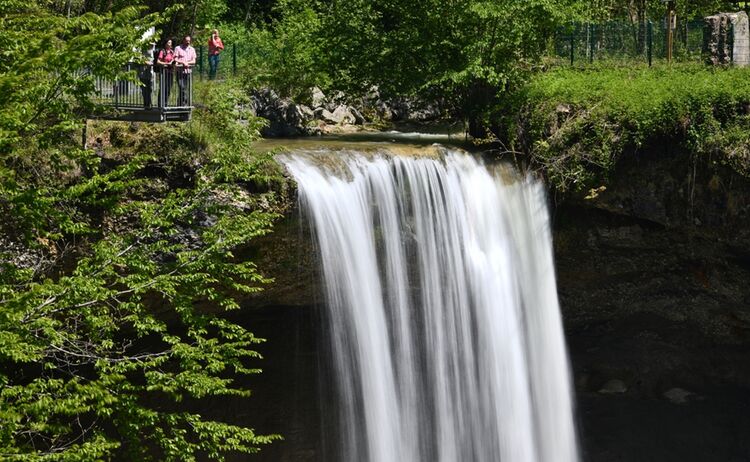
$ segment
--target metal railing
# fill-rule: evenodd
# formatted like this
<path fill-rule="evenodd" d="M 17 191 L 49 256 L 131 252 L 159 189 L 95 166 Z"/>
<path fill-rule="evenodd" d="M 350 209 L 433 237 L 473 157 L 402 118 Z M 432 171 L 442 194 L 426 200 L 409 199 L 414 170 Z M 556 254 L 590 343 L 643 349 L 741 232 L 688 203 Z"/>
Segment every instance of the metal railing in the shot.
<path fill-rule="evenodd" d="M 572 65 L 578 63 L 582 64 L 605 60 L 636 60 L 651 63 L 656 59 L 667 59 L 667 29 L 665 23 L 648 21 L 636 23 L 625 21 L 612 21 L 604 23 L 583 23 L 571 24 L 558 30 L 555 35 L 552 55 L 557 58 Z M 673 53 L 674 59 L 682 61 L 700 61 L 703 41 L 703 20 L 681 21 L 673 31 L 674 36 Z"/>
<path fill-rule="evenodd" d="M 170 67 L 129 64 L 123 70 L 133 72 L 137 76 L 137 80 L 120 79 L 114 80 L 110 79 L 98 78 L 94 81 L 95 89 L 93 99 L 95 103 L 120 109 L 135 110 L 170 110 L 177 109 L 190 110 L 193 105 L 193 72 L 186 72 L 180 67 Z"/>

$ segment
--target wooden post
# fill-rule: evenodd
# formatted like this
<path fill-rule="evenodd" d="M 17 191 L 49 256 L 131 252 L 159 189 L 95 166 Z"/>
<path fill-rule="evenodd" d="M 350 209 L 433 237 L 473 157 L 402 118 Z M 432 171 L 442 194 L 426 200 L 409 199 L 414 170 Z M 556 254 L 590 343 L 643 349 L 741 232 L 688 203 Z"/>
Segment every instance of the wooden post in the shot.
<path fill-rule="evenodd" d="M 84 119 L 84 123 L 82 129 L 82 147 L 85 151 L 87 148 L 87 120 L 89 119 Z"/>
<path fill-rule="evenodd" d="M 666 26 L 667 30 L 667 60 L 669 64 L 672 60 L 673 46 L 673 40 L 674 40 L 672 23 L 675 19 L 674 2 L 673 0 L 669 0 L 666 2 L 667 4 Z"/>

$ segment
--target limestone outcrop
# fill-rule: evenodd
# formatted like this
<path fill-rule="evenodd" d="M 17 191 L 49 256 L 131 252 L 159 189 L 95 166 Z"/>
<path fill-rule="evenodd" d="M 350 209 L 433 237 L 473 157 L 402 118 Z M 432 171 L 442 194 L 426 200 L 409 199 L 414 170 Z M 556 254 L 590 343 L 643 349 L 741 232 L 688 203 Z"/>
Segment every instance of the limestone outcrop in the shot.
<path fill-rule="evenodd" d="M 313 87 L 305 105 L 290 98 L 280 97 L 274 90 L 266 88 L 253 91 L 251 95 L 253 114 L 268 120 L 268 124 L 260 132 L 265 137 L 288 137 L 318 135 L 326 133 L 343 133 L 360 130 L 367 124 L 375 121 L 390 122 L 412 122 L 423 123 L 439 119 L 444 112 L 439 104 L 421 101 L 415 98 L 386 99 L 381 96 L 377 88 L 373 88 L 363 97 L 350 102 L 344 94 L 339 92 L 326 96 L 321 89 Z"/>

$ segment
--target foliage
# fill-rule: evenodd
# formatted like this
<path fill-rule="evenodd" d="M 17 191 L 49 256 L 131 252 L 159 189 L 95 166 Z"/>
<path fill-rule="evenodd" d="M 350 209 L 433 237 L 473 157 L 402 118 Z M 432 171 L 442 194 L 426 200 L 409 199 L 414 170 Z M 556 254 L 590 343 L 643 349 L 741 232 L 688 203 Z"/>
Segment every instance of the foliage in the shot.
<path fill-rule="evenodd" d="M 136 58 L 132 46 L 140 36 L 138 29 L 143 30 L 154 17 L 138 18 L 140 11 L 133 7 L 100 16 L 91 13 L 69 19 L 54 14 L 34 2 L 11 0 L 0 0 L 0 29 L 15 32 L 2 34 L 0 41 L 3 58 L 0 62 L 0 152 L 10 152 L 22 140 L 27 143 L 26 137 L 43 145 L 62 132 L 68 132 L 79 123 L 83 112 L 91 109 L 87 95 L 93 88 L 93 75 L 112 76 L 120 71 L 122 64 Z"/>
<path fill-rule="evenodd" d="M 666 12 L 666 4 L 661 0 L 633 0 L 626 2 L 615 0 L 589 0 L 577 2 L 581 19 L 597 21 L 628 18 L 634 21 L 642 21 L 646 19 L 650 19 L 655 22 L 664 19 Z M 727 0 L 675 0 L 675 10 L 678 18 L 696 19 L 723 11 L 736 11 L 738 2 Z"/>
<path fill-rule="evenodd" d="M 327 87 L 330 82 L 329 71 L 321 61 L 322 57 L 320 53 L 322 25 L 316 12 L 303 2 L 294 0 L 281 0 L 279 3 L 280 19 L 274 21 L 270 28 L 254 28 L 250 30 L 249 47 L 253 52 L 247 56 L 247 61 L 244 65 L 246 84 L 251 88 L 270 86 L 283 96 L 288 96 L 298 99 L 304 99 L 310 87 L 316 86 Z"/>
<path fill-rule="evenodd" d="M 513 87 L 540 56 L 544 42 L 558 24 L 569 19 L 573 0 L 493 1 L 479 0 L 406 2 L 350 0 L 319 1 L 315 0 L 285 0 L 278 3 L 279 18 L 270 31 L 258 31 L 259 43 L 266 44 L 268 71 L 258 76 L 281 88 L 285 94 L 301 93 L 313 84 L 333 90 L 342 90 L 353 96 L 363 94 L 376 85 L 383 96 L 431 94 L 451 99 L 466 115 L 483 116 L 496 100 L 494 95 Z"/>
<path fill-rule="evenodd" d="M 683 143 L 688 151 L 706 155 L 712 155 L 741 171 L 748 171 L 748 157 L 735 142 L 748 128 L 748 111 L 750 107 L 750 70 L 736 68 L 718 69 L 686 64 L 650 68 L 643 66 L 614 67 L 596 66 L 584 70 L 560 69 L 537 75 L 516 97 L 514 115 L 504 120 L 513 148 L 528 150 L 536 164 L 541 166 L 554 184 L 561 189 L 583 189 L 606 177 L 620 156 L 625 152 L 640 149 L 655 139 L 671 139 Z"/>
<path fill-rule="evenodd" d="M 257 133 L 257 121 L 235 109 L 244 102 L 236 89 L 204 88 L 211 107 L 197 112 L 195 123 L 136 128 L 112 123 L 92 125 L 97 137 L 107 138 L 94 149 L 80 149 L 78 135 L 82 118 L 93 106 L 87 99 L 94 78 L 113 76 L 132 57 L 140 34 L 131 24 L 146 26 L 154 19 L 131 7 L 101 15 L 90 13 L 68 19 L 36 2 L 0 0 L 0 25 L 15 34 L 2 34 L 0 73 L 0 212 L 4 217 L 0 224 L 0 458 L 4 460 L 194 460 L 198 457 L 220 461 L 230 451 L 250 453 L 276 438 L 187 412 L 180 402 L 214 396 L 249 394 L 234 383 L 237 376 L 257 373 L 257 338 L 220 314 L 238 307 L 237 297 L 257 291 L 266 280 L 250 261 L 237 261 L 231 251 L 251 239 L 269 231 L 275 213 L 256 204 L 277 202 L 272 190 L 253 200 L 241 183 L 267 184 L 280 179 L 268 156 L 252 154 L 250 143 Z"/>

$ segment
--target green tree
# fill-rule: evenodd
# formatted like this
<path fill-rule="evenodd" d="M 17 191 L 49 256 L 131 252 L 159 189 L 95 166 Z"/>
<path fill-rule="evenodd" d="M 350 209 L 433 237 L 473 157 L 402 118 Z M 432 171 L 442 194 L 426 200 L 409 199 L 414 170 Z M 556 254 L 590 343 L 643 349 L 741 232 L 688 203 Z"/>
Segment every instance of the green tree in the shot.
<path fill-rule="evenodd" d="M 374 85 L 385 95 L 433 94 L 446 98 L 466 116 L 473 119 L 483 119 L 498 103 L 497 97 L 515 86 L 526 72 L 532 69 L 544 50 L 548 39 L 557 25 L 570 19 L 577 5 L 568 0 L 534 0 L 523 2 L 511 0 L 474 0 L 402 2 L 391 0 L 344 0 L 320 1 L 291 0 L 279 3 L 282 17 L 291 16 L 298 19 L 291 24 L 283 21 L 276 22 L 276 36 L 289 35 L 295 30 L 308 30 L 302 53 L 315 58 L 311 62 L 315 70 L 309 74 L 327 74 L 331 88 L 362 94 Z M 299 16 L 300 11 L 309 12 L 304 16 Z"/>
<path fill-rule="evenodd" d="M 258 373 L 255 346 L 260 340 L 221 314 L 237 307 L 236 296 L 257 290 L 265 280 L 251 262 L 236 260 L 232 250 L 269 230 L 275 214 L 257 207 L 247 211 L 234 205 L 247 194 L 236 185 L 241 181 L 265 184 L 276 177 L 270 157 L 252 154 L 250 144 L 258 125 L 239 123 L 236 111 L 242 95 L 233 90 L 216 97 L 216 104 L 196 115 L 196 124 L 147 128 L 115 157 L 104 159 L 92 150 L 81 149 L 79 137 L 83 117 L 95 107 L 89 98 L 96 78 L 119 75 L 124 63 L 137 56 L 139 32 L 159 19 L 132 7 L 99 15 L 91 13 L 69 17 L 34 1 L 0 0 L 0 142 L 0 327 L 0 460 L 84 461 L 113 459 L 142 460 L 193 460 L 198 456 L 221 461 L 228 451 L 252 452 L 277 437 L 256 435 L 251 429 L 207 419 L 182 407 L 183 400 L 226 395 L 246 396 L 249 392 L 235 385 L 236 376 Z M 111 135 L 128 136 L 114 126 Z M 263 202 L 273 201 L 271 190 Z"/>

